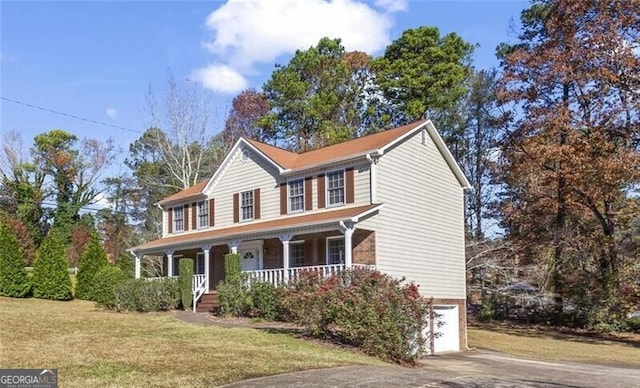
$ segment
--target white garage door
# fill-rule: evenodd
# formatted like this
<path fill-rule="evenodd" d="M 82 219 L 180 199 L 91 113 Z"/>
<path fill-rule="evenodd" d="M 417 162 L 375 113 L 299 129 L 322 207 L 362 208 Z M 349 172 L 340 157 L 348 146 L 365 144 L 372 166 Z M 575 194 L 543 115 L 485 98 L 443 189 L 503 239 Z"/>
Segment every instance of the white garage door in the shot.
<path fill-rule="evenodd" d="M 439 315 L 438 319 L 444 323 L 439 327 L 436 326 L 436 330 L 439 334 L 435 339 L 435 353 L 450 352 L 456 352 L 460 350 L 459 341 L 459 315 L 458 306 L 452 305 L 438 305 L 434 307 L 435 313 Z M 423 333 L 424 338 L 428 340 L 429 336 L 429 327 L 427 327 Z M 428 341 L 425 345 L 427 354 L 429 350 L 429 345 Z"/>

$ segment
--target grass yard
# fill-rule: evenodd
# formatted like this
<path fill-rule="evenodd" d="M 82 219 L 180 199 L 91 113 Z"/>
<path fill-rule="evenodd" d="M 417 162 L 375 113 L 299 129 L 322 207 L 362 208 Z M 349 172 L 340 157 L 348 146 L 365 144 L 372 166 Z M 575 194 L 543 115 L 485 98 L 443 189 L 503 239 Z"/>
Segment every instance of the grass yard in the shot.
<path fill-rule="evenodd" d="M 636 334 L 604 335 L 595 335 L 588 333 L 570 332 L 543 327 L 483 325 L 468 328 L 468 346 L 507 353 L 511 355 L 537 359 L 571 361 L 606 363 L 620 363 L 640 365 L 640 335 Z"/>
<path fill-rule="evenodd" d="M 273 334 L 249 328 L 227 328 L 190 324 L 175 320 L 170 313 L 141 314 L 108 312 L 95 309 L 93 303 L 84 301 L 58 302 L 35 299 L 13 299 L 0 297 L 0 365 L 4 368 L 58 368 L 60 386 L 69 387 L 104 386 L 212 386 L 262 376 L 308 369 L 359 364 L 384 365 L 381 361 L 354 352 L 295 338 L 285 334 Z"/>

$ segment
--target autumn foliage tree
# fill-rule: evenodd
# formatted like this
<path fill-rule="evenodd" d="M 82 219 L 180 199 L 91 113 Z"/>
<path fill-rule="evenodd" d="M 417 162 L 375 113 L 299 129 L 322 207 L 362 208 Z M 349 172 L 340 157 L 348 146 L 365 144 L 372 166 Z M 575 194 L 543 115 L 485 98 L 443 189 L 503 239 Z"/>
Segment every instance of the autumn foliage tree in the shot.
<path fill-rule="evenodd" d="M 272 139 L 274 134 L 268 127 L 260 125 L 259 120 L 269 112 L 269 105 L 264 94 L 253 89 L 248 89 L 243 91 L 232 100 L 232 107 L 226 122 L 222 133 L 223 143 L 226 150 L 230 150 L 234 143 L 242 136 L 264 142 L 268 142 Z"/>
<path fill-rule="evenodd" d="M 639 1 L 595 0 L 538 0 L 522 14 L 523 27 L 519 43 L 509 48 L 504 62 L 503 97 L 517 106 L 522 114 L 502 146 L 501 178 L 507 189 L 501 208 L 510 237 L 518 244 L 523 252 L 548 269 L 548 286 L 559 298 L 570 299 L 577 307 L 574 315 L 581 323 L 596 324 L 621 318 L 637 301 L 635 263 L 639 249 L 631 238 L 631 214 L 637 212 L 637 200 L 630 194 L 640 181 L 640 81 L 639 36 L 640 5 Z"/>

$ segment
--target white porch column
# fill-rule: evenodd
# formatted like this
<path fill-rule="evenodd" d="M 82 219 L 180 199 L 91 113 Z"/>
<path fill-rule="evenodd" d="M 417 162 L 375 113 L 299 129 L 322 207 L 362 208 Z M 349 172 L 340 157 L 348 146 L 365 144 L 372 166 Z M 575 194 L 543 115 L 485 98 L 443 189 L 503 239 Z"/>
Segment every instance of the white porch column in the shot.
<path fill-rule="evenodd" d="M 345 263 L 345 268 L 350 269 L 352 266 L 352 240 L 354 229 L 354 224 L 350 223 L 340 222 L 340 227 L 342 232 L 344 236 L 345 248 L 345 254 L 344 259 Z"/>
<path fill-rule="evenodd" d="M 241 243 L 241 241 L 235 240 L 228 243 L 228 245 L 231 251 L 231 253 L 236 254 L 238 254 L 238 250 L 239 246 Z"/>
<path fill-rule="evenodd" d="M 200 248 L 203 250 L 204 256 L 204 268 L 206 283 L 206 292 L 209 292 L 210 288 L 210 253 L 211 245 L 209 244 L 205 244 Z"/>
<path fill-rule="evenodd" d="M 290 253 L 290 241 L 293 236 L 289 234 L 279 235 L 279 238 L 283 245 L 283 263 L 284 277 L 285 281 L 289 279 L 289 275 Z"/>
<path fill-rule="evenodd" d="M 167 256 L 167 275 L 168 277 L 172 277 L 174 272 L 173 263 L 173 255 L 175 251 L 165 251 L 165 255 Z"/>
<path fill-rule="evenodd" d="M 141 255 L 136 254 L 138 253 L 133 253 L 134 257 L 135 265 L 135 278 L 138 279 L 140 278 L 141 274 Z"/>

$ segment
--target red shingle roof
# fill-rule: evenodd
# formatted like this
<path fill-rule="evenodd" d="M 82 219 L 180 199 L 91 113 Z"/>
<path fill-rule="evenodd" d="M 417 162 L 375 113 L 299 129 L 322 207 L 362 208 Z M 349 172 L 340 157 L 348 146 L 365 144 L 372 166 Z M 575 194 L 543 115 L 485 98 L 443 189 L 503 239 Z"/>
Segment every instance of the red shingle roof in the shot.
<path fill-rule="evenodd" d="M 251 144 L 283 168 L 286 169 L 298 169 L 342 159 L 347 157 L 361 154 L 368 151 L 374 151 L 388 144 L 424 123 L 427 120 L 422 120 L 404 126 L 388 130 L 325 147 L 305 152 L 299 154 L 253 140 L 245 139 Z"/>
<path fill-rule="evenodd" d="M 229 238 L 235 235 L 271 231 L 283 230 L 287 228 L 324 223 L 336 222 L 358 216 L 366 212 L 374 209 L 380 206 L 380 204 L 374 204 L 365 206 L 349 207 L 343 207 L 335 210 L 315 212 L 296 216 L 290 216 L 264 221 L 258 221 L 247 223 L 237 224 L 227 227 L 215 229 L 209 229 L 201 232 L 178 234 L 148 242 L 130 249 L 132 251 L 148 251 L 152 249 L 162 250 L 164 248 L 181 244 L 198 243 L 224 238 Z"/>
<path fill-rule="evenodd" d="M 158 204 L 162 204 L 192 197 L 202 194 L 202 191 L 205 187 L 209 180 L 210 179 L 205 179 L 190 187 L 165 198 L 158 202 Z"/>
<path fill-rule="evenodd" d="M 374 151 L 390 143 L 426 122 L 426 120 L 422 120 L 407 125 L 373 134 L 325 147 L 301 153 L 296 153 L 250 139 L 244 139 L 283 169 L 293 170 L 328 163 L 352 156 L 357 156 L 369 151 Z M 209 180 L 204 180 L 195 185 L 161 200 L 158 205 L 189 198 L 201 194 Z"/>

